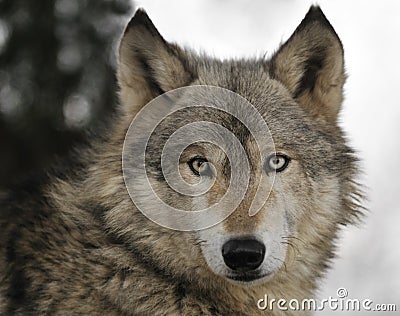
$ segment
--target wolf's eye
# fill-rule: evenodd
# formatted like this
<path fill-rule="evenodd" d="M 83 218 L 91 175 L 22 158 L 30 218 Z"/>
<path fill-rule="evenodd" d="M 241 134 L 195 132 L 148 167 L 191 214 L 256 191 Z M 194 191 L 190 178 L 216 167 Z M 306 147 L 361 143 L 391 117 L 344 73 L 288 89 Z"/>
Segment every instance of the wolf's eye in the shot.
<path fill-rule="evenodd" d="M 203 175 L 207 176 L 212 174 L 212 171 L 209 164 L 207 159 L 203 157 L 201 157 L 195 156 L 197 157 L 193 157 L 188 163 L 189 166 L 192 172 L 197 176 Z"/>
<path fill-rule="evenodd" d="M 267 159 L 265 166 L 266 173 L 275 171 L 276 172 L 280 172 L 286 169 L 290 161 L 289 157 L 283 154 L 279 153 L 275 153 L 275 154 L 270 155 Z"/>

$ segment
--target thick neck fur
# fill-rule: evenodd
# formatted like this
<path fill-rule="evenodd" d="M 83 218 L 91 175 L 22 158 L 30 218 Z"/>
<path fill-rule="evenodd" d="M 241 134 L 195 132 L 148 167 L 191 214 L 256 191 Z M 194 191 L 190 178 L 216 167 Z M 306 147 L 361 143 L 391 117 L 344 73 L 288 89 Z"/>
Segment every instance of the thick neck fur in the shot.
<path fill-rule="evenodd" d="M 156 313 L 161 310 L 173 313 L 187 309 L 215 314 L 254 314 L 260 312 L 257 307 L 257 300 L 267 294 L 269 298 L 301 299 L 312 298 L 319 278 L 328 266 L 333 255 L 334 245 L 340 222 L 343 222 L 338 208 L 346 208 L 347 196 L 343 197 L 341 205 L 336 205 L 334 211 L 322 209 L 312 217 L 303 219 L 304 226 L 297 227 L 297 238 L 289 248 L 283 268 L 267 283 L 254 286 L 237 286 L 212 273 L 203 259 L 198 242 L 193 234 L 165 229 L 158 226 L 149 220 L 137 210 L 130 199 L 124 184 L 121 168 L 121 151 L 127 125 L 131 118 L 125 117 L 115 126 L 110 138 L 87 151 L 83 160 L 94 161 L 86 170 L 87 178 L 72 182 L 60 181 L 51 187 L 47 193 L 63 217 L 67 218 L 83 229 L 87 228 L 92 233 L 84 238 L 94 238 L 91 242 L 97 245 L 96 254 L 106 267 L 112 267 L 112 271 L 105 269 L 108 281 L 98 286 L 103 295 L 121 310 L 127 312 L 152 310 Z M 333 222 L 329 212 L 334 212 L 336 216 Z M 150 294 L 146 284 L 152 284 Z M 279 315 L 279 310 L 273 314 Z"/>

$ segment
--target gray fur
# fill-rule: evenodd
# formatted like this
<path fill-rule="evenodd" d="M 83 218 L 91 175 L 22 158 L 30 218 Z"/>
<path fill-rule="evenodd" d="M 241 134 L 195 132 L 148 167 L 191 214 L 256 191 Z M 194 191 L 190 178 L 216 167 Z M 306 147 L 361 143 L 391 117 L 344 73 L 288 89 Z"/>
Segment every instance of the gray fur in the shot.
<path fill-rule="evenodd" d="M 260 313 L 256 305 L 257 300 L 267 294 L 271 297 L 291 299 L 312 298 L 318 285 L 318 281 L 330 264 L 340 226 L 356 222 L 360 214 L 358 200 L 360 195 L 355 180 L 357 173 L 357 160 L 353 152 L 346 144 L 343 133 L 337 124 L 337 116 L 342 99 L 342 88 L 345 80 L 342 44 L 319 7 L 312 7 L 295 33 L 270 60 L 255 59 L 221 61 L 186 50 L 164 41 L 144 12 L 139 10 L 128 26 L 122 39 L 119 71 L 121 108 L 107 135 L 93 141 L 90 147 L 79 151 L 73 169 L 67 172 L 49 174 L 33 191 L 27 186 L 0 195 L 0 314 L 119 315 L 252 315 Z M 249 100 L 260 112 L 269 126 L 277 149 L 290 153 L 292 160 L 287 171 L 277 175 L 276 184 L 263 212 L 252 218 L 246 217 L 247 203 L 216 229 L 215 237 L 249 233 L 251 229 L 268 224 L 268 212 L 282 209 L 286 236 L 283 260 L 271 278 L 261 283 L 244 285 L 231 282 L 214 270 L 205 255 L 211 248 L 213 231 L 181 232 L 163 228 L 150 221 L 135 208 L 125 188 L 121 168 L 121 155 L 125 134 L 133 117 L 142 106 L 161 93 L 181 86 L 198 84 L 218 86 L 234 91 Z M 187 110 L 183 116 L 165 125 L 172 127 L 199 118 L 211 120 L 232 130 L 241 137 L 246 150 L 251 151 L 251 138 L 240 124 L 214 112 L 191 113 Z M 171 192 L 158 174 L 157 152 L 164 141 L 161 134 L 156 134 L 149 146 L 149 162 L 152 179 L 170 203 L 182 202 L 181 197 Z M 200 144 L 204 151 L 217 151 Z"/>

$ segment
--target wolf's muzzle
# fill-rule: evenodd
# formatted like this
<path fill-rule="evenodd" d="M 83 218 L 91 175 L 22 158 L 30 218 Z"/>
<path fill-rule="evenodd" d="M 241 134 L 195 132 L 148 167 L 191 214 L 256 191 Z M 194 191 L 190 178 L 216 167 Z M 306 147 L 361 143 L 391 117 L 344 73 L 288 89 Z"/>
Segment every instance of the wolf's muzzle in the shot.
<path fill-rule="evenodd" d="M 224 244 L 222 248 L 222 254 L 226 265 L 233 270 L 240 272 L 245 272 L 254 270 L 258 268 L 262 263 L 264 259 L 265 253 L 265 246 L 260 242 L 254 239 L 231 239 Z"/>

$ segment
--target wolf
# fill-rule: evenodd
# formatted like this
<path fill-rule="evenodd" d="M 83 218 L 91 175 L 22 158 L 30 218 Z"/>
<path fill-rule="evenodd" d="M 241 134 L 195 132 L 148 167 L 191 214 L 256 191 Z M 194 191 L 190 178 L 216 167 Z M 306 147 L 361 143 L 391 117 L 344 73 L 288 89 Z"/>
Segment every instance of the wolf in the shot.
<path fill-rule="evenodd" d="M 320 8 L 313 5 L 292 35 L 268 58 L 221 60 L 191 51 L 164 40 L 143 9 L 137 10 L 121 38 L 117 76 L 120 88 L 120 105 L 109 127 L 91 138 L 90 144 L 77 148 L 73 157 L 42 176 L 24 181 L 0 194 L 0 315 L 52 314 L 61 315 L 254 315 L 309 314 L 310 311 L 261 310 L 257 303 L 267 295 L 271 299 L 312 299 L 335 254 L 336 240 L 342 226 L 357 223 L 362 212 L 360 206 L 361 193 L 356 180 L 358 173 L 358 157 L 346 143 L 345 136 L 338 123 L 345 81 L 344 52 L 340 39 Z M 124 180 L 121 156 L 127 131 L 133 118 L 151 101 L 175 89 L 194 86 L 213 86 L 232 91 L 250 102 L 267 123 L 275 145 L 274 152 L 258 152 L 254 138 L 243 124 L 226 113 L 198 107 L 188 108 L 166 119 L 163 129 L 156 131 L 148 143 L 146 154 L 147 176 L 165 201 L 174 206 L 183 206 L 189 213 L 198 204 L 209 206 L 220 198 L 228 185 L 231 171 L 242 166 L 231 166 L 220 148 L 206 142 L 198 142 L 186 147 L 180 158 L 178 169 L 186 182 L 196 182 L 200 177 L 215 177 L 212 187 L 200 196 L 186 196 L 170 188 L 161 170 L 160 150 L 173 129 L 194 121 L 210 121 L 232 131 L 249 158 L 250 178 L 243 198 L 232 214 L 221 222 L 199 230 L 176 230 L 161 226 L 146 217 L 129 196 Z M 249 209 L 255 194 L 261 174 L 268 178 L 271 171 L 275 174 L 275 181 L 268 196 L 257 213 L 250 216 Z M 140 192 L 150 206 L 154 201 L 149 192 Z"/>

